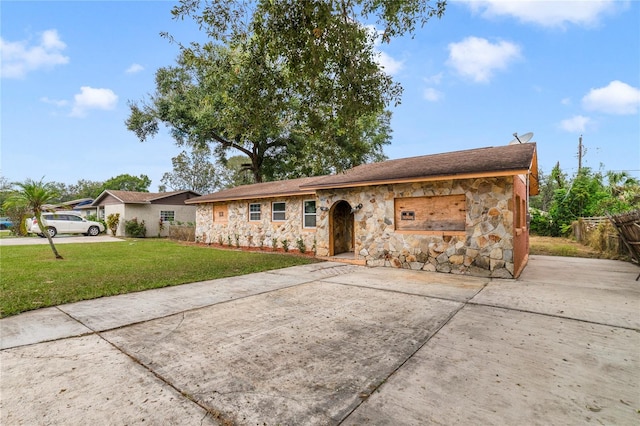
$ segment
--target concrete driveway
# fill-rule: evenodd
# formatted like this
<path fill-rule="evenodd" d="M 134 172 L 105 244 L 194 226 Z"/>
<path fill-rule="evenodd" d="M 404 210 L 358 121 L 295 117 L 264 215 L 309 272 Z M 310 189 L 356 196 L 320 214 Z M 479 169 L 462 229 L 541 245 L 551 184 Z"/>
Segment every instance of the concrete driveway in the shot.
<path fill-rule="evenodd" d="M 371 268 L 327 262 L 47 308 L 0 320 L 1 339 L 0 424 L 77 424 L 284 425 L 565 424 L 639 425 L 640 419 L 640 283 L 634 281 L 638 271 L 635 265 L 616 261 L 533 256 L 520 280 L 495 280 L 385 268 Z"/>
<path fill-rule="evenodd" d="M 120 242 L 125 240 L 102 234 L 95 236 L 88 236 L 65 234 L 60 234 L 53 238 L 54 244 L 81 243 L 87 243 Z M 39 245 L 48 244 L 48 239 L 34 236 L 29 237 L 0 238 L 0 246 L 34 245 Z"/>

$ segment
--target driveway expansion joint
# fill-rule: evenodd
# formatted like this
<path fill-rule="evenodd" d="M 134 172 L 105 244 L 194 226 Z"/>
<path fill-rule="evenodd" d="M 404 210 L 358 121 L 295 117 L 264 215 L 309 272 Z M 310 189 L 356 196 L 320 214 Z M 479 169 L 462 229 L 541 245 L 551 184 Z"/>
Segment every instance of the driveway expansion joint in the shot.
<path fill-rule="evenodd" d="M 558 314 L 547 313 L 543 312 L 513 307 L 508 307 L 503 305 L 486 303 L 469 300 L 466 304 L 474 306 L 489 307 L 503 310 L 538 315 L 558 319 L 574 321 L 583 323 L 616 328 L 624 329 L 626 330 L 640 332 L 639 328 L 622 325 L 606 323 L 606 322 L 588 320 L 588 319 L 572 317 Z"/>

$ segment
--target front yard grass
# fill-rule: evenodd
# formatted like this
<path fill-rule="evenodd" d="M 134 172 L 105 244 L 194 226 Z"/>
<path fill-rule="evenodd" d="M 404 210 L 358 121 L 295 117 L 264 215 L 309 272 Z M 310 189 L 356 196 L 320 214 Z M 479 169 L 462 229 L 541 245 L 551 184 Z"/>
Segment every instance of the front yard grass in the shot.
<path fill-rule="evenodd" d="M 0 318 L 30 310 L 83 300 L 187 283 L 240 275 L 315 262 L 313 258 L 290 255 L 222 250 L 200 245 L 189 245 L 162 239 L 140 239 L 121 242 L 82 244 L 61 244 L 56 246 L 64 260 L 55 260 L 49 245 L 21 246 L 1 246 L 0 275 Z"/>

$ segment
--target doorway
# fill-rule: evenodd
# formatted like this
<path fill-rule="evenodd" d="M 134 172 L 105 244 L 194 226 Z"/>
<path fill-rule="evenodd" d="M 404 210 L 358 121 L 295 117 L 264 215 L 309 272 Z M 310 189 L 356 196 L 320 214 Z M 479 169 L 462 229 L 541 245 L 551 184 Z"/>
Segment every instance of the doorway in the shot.
<path fill-rule="evenodd" d="M 342 253 L 354 253 L 354 214 L 349 203 L 342 200 L 332 206 L 330 214 L 330 256 L 336 256 Z"/>

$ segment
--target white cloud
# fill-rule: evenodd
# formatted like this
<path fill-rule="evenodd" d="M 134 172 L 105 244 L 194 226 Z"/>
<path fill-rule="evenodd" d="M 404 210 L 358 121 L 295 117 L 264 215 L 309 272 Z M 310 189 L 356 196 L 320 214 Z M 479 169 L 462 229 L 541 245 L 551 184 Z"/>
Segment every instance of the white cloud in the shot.
<path fill-rule="evenodd" d="M 436 102 L 443 98 L 445 95 L 441 92 L 433 88 L 426 88 L 423 93 L 423 98 L 431 102 Z"/>
<path fill-rule="evenodd" d="M 570 118 L 561 121 L 560 126 L 563 130 L 574 133 L 581 133 L 585 131 L 587 125 L 591 123 L 591 119 L 587 117 L 581 115 L 577 115 Z"/>
<path fill-rule="evenodd" d="M 0 38 L 0 60 L 1 64 L 0 73 L 3 78 L 24 78 L 28 72 L 44 68 L 50 68 L 56 65 L 65 64 L 69 62 L 69 57 L 63 55 L 62 52 L 66 48 L 66 44 L 61 40 L 56 29 L 51 29 L 43 32 L 38 44 L 34 45 L 29 45 L 27 41 L 21 41 L 11 42 L 4 39 Z"/>
<path fill-rule="evenodd" d="M 144 68 L 142 65 L 135 63 L 134 63 L 124 72 L 131 74 L 140 72 L 144 70 Z"/>
<path fill-rule="evenodd" d="M 58 107 L 62 107 L 68 105 L 68 101 L 66 100 L 60 100 L 50 99 L 47 97 L 42 97 L 40 100 L 45 103 L 54 105 Z"/>
<path fill-rule="evenodd" d="M 456 70 L 459 74 L 476 82 L 488 82 L 496 71 L 504 70 L 514 61 L 521 57 L 521 50 L 519 46 L 513 43 L 505 41 L 500 41 L 494 44 L 483 38 L 473 37 L 468 37 L 460 42 L 448 44 L 449 56 L 447 64 Z"/>
<path fill-rule="evenodd" d="M 565 98 L 564 98 L 560 101 L 562 105 L 566 105 L 568 106 L 572 104 L 572 102 L 571 98 L 567 97 Z"/>
<path fill-rule="evenodd" d="M 366 25 L 365 28 L 374 42 L 374 52 L 376 60 L 380 67 L 384 69 L 387 74 L 394 75 L 404 67 L 404 62 L 393 58 L 387 53 L 377 48 L 381 45 L 382 35 L 382 31 L 377 29 L 374 25 Z"/>
<path fill-rule="evenodd" d="M 112 90 L 108 89 L 83 86 L 81 89 L 81 93 L 75 95 L 73 108 L 70 115 L 76 117 L 84 117 L 89 109 L 96 109 L 109 110 L 114 109 L 117 103 L 118 97 Z"/>
<path fill-rule="evenodd" d="M 425 77 L 423 79 L 425 83 L 430 84 L 435 84 L 437 85 L 441 83 L 443 77 L 443 73 L 441 72 L 439 73 L 431 76 Z"/>
<path fill-rule="evenodd" d="M 595 89 L 591 89 L 589 93 L 582 98 L 582 106 L 587 110 L 619 115 L 629 115 L 636 114 L 640 105 L 640 90 L 620 81 L 616 80 L 611 82 L 605 87 Z"/>
<path fill-rule="evenodd" d="M 403 61 L 396 60 L 386 53 L 381 50 L 377 56 L 378 60 L 377 61 L 380 66 L 384 69 L 386 73 L 390 75 L 394 75 L 402 69 L 404 65 Z"/>
<path fill-rule="evenodd" d="M 629 1 L 611 0 L 569 1 L 545 0 L 463 0 L 474 13 L 479 13 L 482 17 L 489 18 L 501 16 L 513 17 L 522 22 L 535 24 L 546 27 L 562 27 L 567 24 L 571 24 L 583 26 L 593 26 L 597 24 L 603 15 L 610 14 L 628 5 Z"/>

